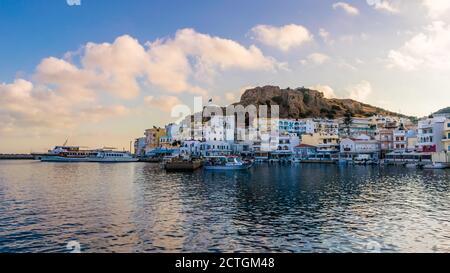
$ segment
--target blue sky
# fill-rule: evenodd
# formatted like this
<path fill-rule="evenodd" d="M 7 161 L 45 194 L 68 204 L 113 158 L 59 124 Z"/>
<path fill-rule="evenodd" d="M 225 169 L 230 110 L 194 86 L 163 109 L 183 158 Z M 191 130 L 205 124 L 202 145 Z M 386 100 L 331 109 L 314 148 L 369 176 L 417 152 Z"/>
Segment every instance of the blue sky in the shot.
<path fill-rule="evenodd" d="M 275 0 L 215 1 L 81 0 L 81 6 L 69 6 L 65 0 L 0 0 L 0 138 L 0 152 L 16 150 L 42 150 L 69 136 L 79 144 L 98 146 L 102 144 L 128 147 L 129 140 L 140 135 L 145 128 L 171 121 L 170 108 L 177 104 L 191 104 L 194 96 L 202 95 L 205 99 L 212 98 L 218 103 L 225 104 L 238 100 L 243 88 L 269 84 L 285 87 L 313 87 L 325 93 L 327 97 L 351 98 L 407 114 L 421 116 L 448 105 L 450 98 L 448 73 L 450 69 L 450 41 L 449 0 L 379 0 L 327 1 Z M 23 135 L 24 129 L 34 138 L 33 142 Z M 97 137 L 107 138 L 99 143 Z"/>

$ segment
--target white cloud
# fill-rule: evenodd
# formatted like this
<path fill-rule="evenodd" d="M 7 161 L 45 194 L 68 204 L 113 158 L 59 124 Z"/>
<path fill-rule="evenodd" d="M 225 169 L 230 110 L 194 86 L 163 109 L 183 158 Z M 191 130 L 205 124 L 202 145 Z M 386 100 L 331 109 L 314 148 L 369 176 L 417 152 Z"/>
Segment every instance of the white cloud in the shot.
<path fill-rule="evenodd" d="M 398 13 L 399 11 L 398 7 L 394 4 L 394 1 L 390 0 L 369 0 L 367 1 L 369 5 L 373 6 L 373 8 L 377 10 L 382 11 L 389 13 Z"/>
<path fill-rule="evenodd" d="M 367 81 L 361 81 L 360 83 L 347 87 L 345 90 L 348 95 L 348 97 L 354 100 L 362 102 L 365 102 L 367 99 L 372 93 L 373 92 L 371 83 Z"/>
<path fill-rule="evenodd" d="M 199 71 L 213 76 L 217 70 L 222 71 L 231 69 L 252 70 L 272 70 L 276 68 L 277 64 L 273 58 L 266 57 L 257 47 L 253 45 L 247 48 L 232 40 L 225 39 L 195 32 L 193 29 L 184 29 L 177 32 L 174 39 L 159 40 L 148 44 L 149 48 L 148 53 L 150 57 L 150 65 L 148 71 L 148 76 L 153 84 L 173 92 L 178 93 L 189 91 L 192 93 L 206 94 L 204 90 L 197 86 L 194 86 L 188 82 L 189 77 Z M 190 64 L 190 60 L 193 60 L 194 64 Z"/>
<path fill-rule="evenodd" d="M 312 63 L 310 64 L 320 65 L 325 63 L 330 60 L 330 57 L 328 55 L 321 53 L 313 53 L 309 55 L 308 55 L 306 59 L 301 61 L 302 64 L 307 64 Z"/>
<path fill-rule="evenodd" d="M 450 69 L 450 25 L 440 21 L 435 21 L 422 32 L 417 34 L 408 41 L 399 49 L 390 51 L 388 57 L 388 66 L 392 68 L 397 67 L 408 71 L 417 70 L 422 68 L 439 69 Z"/>
<path fill-rule="evenodd" d="M 331 39 L 331 35 L 326 29 L 322 28 L 320 28 L 319 31 L 319 35 L 322 39 L 324 43 L 331 45 L 332 45 L 336 42 L 335 41 Z"/>
<path fill-rule="evenodd" d="M 267 25 L 258 25 L 251 29 L 255 39 L 266 45 L 271 46 L 283 51 L 288 51 L 293 48 L 298 47 L 304 44 L 313 40 L 313 37 L 309 30 L 303 26 L 299 25 L 292 24 L 278 27 Z"/>
<path fill-rule="evenodd" d="M 58 89 L 52 89 L 42 86 L 36 86 L 32 83 L 23 79 L 16 79 L 13 83 L 7 84 L 6 83 L 0 84 L 0 124 L 6 128 L 3 132 L 13 133 L 15 130 L 19 130 L 26 128 L 28 133 L 45 132 L 49 129 L 64 131 L 68 128 L 72 128 L 81 122 L 96 122 L 104 119 L 110 117 L 122 115 L 126 113 L 126 108 L 120 105 L 108 106 L 101 106 L 93 102 L 84 101 L 80 104 L 73 100 L 74 96 L 70 92 L 66 93 L 62 92 Z"/>
<path fill-rule="evenodd" d="M 156 97 L 152 96 L 148 96 L 144 98 L 144 101 L 146 105 L 160 110 L 164 112 L 171 112 L 174 107 L 178 105 L 182 105 L 183 104 L 181 100 L 175 96 L 167 96 L 163 95 L 165 96 Z"/>
<path fill-rule="evenodd" d="M 65 54 L 66 60 L 53 57 L 44 58 L 36 68 L 32 82 L 20 79 L 10 84 L 4 83 L 0 85 L 0 114 L 1 132 L 11 132 L 25 128 L 43 132 L 47 129 L 57 129 L 74 128 L 85 121 L 96 122 L 106 118 L 125 115 L 129 113 L 128 109 L 120 105 L 110 105 L 115 99 L 137 99 L 146 86 L 156 86 L 163 92 L 180 94 L 186 92 L 198 94 L 206 94 L 205 90 L 195 83 L 195 76 L 213 77 L 215 73 L 231 69 L 250 71 L 271 71 L 285 67 L 281 63 L 277 63 L 272 57 L 267 57 L 254 45 L 246 47 L 234 41 L 199 33 L 192 29 L 183 29 L 178 31 L 173 38 L 159 39 L 144 46 L 137 40 L 127 35 L 118 37 L 113 43 L 88 43 L 76 52 Z M 164 94 L 155 98 L 147 97 L 145 101 L 161 110 L 167 109 L 181 102 L 177 97 Z M 146 87 L 146 92 L 152 89 Z"/>
<path fill-rule="evenodd" d="M 95 71 L 99 79 L 106 79 L 103 81 L 95 83 L 101 89 L 111 92 L 120 98 L 129 99 L 137 97 L 140 92 L 140 88 L 137 79 L 144 75 L 144 71 L 149 65 L 148 57 L 144 49 L 137 40 L 127 35 L 117 37 L 113 44 L 105 43 L 101 44 L 89 43 L 85 46 L 85 51 L 82 60 L 83 67 L 87 71 Z"/>
<path fill-rule="evenodd" d="M 450 1 L 448 0 L 422 0 L 422 4 L 428 9 L 429 15 L 431 17 L 436 19 L 441 17 L 445 15 L 449 12 L 450 8 Z"/>
<path fill-rule="evenodd" d="M 357 8 L 347 3 L 343 2 L 337 2 L 332 5 L 333 9 L 338 10 L 336 9 L 341 9 L 347 13 L 348 14 L 354 16 L 359 15 L 360 12 L 359 11 Z"/>
<path fill-rule="evenodd" d="M 236 92 L 226 92 L 224 95 L 224 97 L 227 103 L 234 103 L 239 102 L 241 97 L 245 91 L 255 88 L 254 86 L 244 86 L 241 88 Z"/>
<path fill-rule="evenodd" d="M 315 90 L 316 90 L 323 93 L 325 98 L 332 99 L 330 98 L 335 98 L 337 97 L 332 87 L 331 87 L 327 85 L 316 85 L 309 87 L 310 89 Z"/>

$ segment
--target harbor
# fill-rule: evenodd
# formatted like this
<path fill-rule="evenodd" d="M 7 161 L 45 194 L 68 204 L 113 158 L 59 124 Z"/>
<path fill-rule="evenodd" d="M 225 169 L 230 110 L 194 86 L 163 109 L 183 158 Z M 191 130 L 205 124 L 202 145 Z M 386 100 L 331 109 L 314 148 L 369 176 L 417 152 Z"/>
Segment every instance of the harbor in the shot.
<path fill-rule="evenodd" d="M 380 246 L 380 252 L 448 252 L 448 220 L 450 170 L 417 170 L 391 166 L 382 167 L 321 164 L 255 164 L 248 171 L 207 171 L 201 168 L 194 172 L 167 172 L 157 163 L 95 164 L 89 163 L 60 163 L 29 161 L 1 161 L 0 166 L 0 224 L 0 252 L 46 252 L 67 253 L 66 245 L 74 240 L 80 243 L 82 251 L 87 253 L 136 252 L 297 252 L 367 252 L 372 244 Z"/>
<path fill-rule="evenodd" d="M 347 270 L 352 266 L 343 256 L 314 254 L 387 253 L 450 253 L 450 0 L 282 1 L 176 1 L 0 0 L 0 213 L 0 253 L 56 253 L 75 258 L 90 254 L 137 253 L 143 264 L 96 258 L 98 265 L 138 267 L 165 272 L 286 272 L 311 266 L 323 270 L 322 265 Z M 52 264 L 39 255 L 42 266 Z M 13 266 L 27 263 L 16 261 L 8 257 Z M 77 262 L 76 267 L 89 268 Z"/>

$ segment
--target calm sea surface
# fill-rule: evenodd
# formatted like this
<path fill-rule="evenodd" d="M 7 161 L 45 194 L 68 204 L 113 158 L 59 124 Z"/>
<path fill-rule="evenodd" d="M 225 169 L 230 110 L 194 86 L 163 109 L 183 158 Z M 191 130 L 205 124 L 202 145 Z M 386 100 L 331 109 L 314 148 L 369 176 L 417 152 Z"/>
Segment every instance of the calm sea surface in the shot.
<path fill-rule="evenodd" d="M 68 242 L 75 240 L 80 243 L 82 252 L 366 252 L 372 250 L 386 252 L 450 252 L 450 170 L 421 171 L 399 167 L 342 167 L 331 165 L 259 165 L 247 172 L 198 172 L 191 174 L 167 173 L 156 164 L 135 163 L 127 164 L 88 164 L 44 163 L 32 161 L 0 161 L 0 252 L 69 252 L 66 248 Z"/>

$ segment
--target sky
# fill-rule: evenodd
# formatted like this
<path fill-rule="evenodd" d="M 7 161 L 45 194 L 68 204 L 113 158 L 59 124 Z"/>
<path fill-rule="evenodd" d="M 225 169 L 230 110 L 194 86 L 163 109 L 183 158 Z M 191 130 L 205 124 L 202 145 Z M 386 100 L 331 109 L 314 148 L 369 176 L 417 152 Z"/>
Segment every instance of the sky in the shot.
<path fill-rule="evenodd" d="M 178 120 L 170 111 L 177 105 L 192 105 L 195 97 L 202 97 L 206 103 L 211 97 L 215 103 L 225 105 L 237 101 L 244 90 L 255 86 L 276 85 L 284 88 L 311 87 L 323 92 L 326 97 L 350 98 L 408 115 L 423 116 L 450 105 L 450 0 L 320 0 L 245 0 L 188 1 L 114 0 L 0 0 L 0 153 L 44 151 L 69 139 L 69 144 L 96 147 L 111 146 L 128 149 L 130 141 L 143 134 L 144 129 Z"/>

